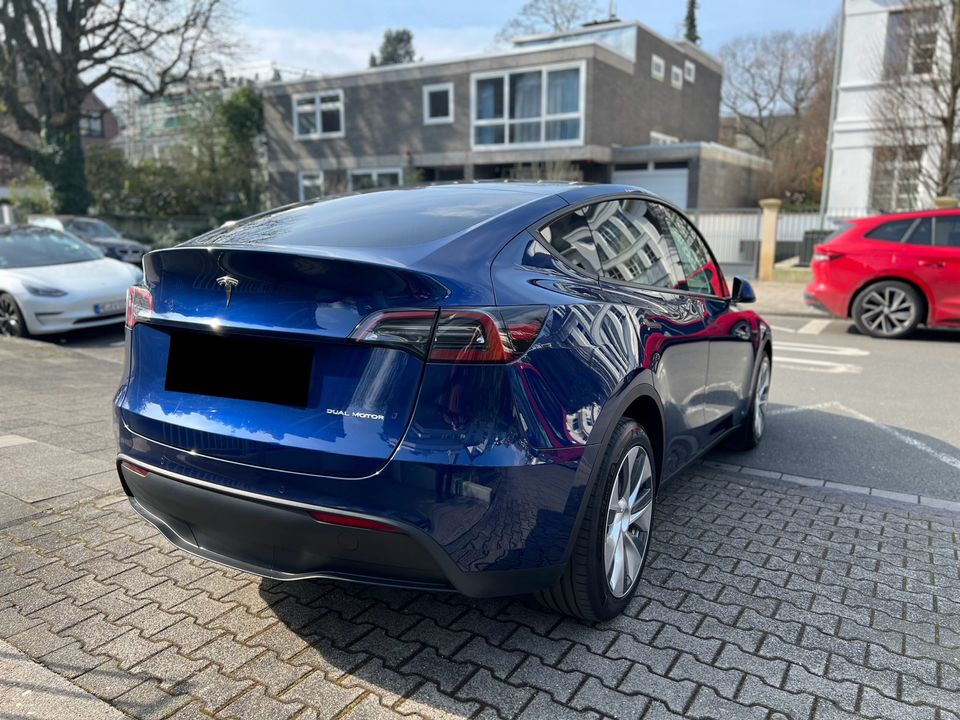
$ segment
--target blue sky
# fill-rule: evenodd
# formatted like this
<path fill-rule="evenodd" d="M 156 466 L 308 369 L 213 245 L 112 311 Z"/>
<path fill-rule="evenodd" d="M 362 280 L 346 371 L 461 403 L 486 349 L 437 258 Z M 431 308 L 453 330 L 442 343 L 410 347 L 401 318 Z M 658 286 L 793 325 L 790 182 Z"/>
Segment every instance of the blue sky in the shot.
<path fill-rule="evenodd" d="M 348 0 L 239 0 L 241 31 L 248 41 L 250 61 L 271 61 L 324 73 L 342 72 L 365 67 L 370 52 L 376 49 L 386 27 L 407 27 L 413 31 L 416 51 L 427 60 L 480 53 L 495 47 L 494 35 L 522 6 L 525 0 Z M 698 20 L 704 48 L 714 53 L 725 43 L 744 34 L 790 29 L 800 31 L 822 27 L 833 19 L 839 10 L 840 0 L 806 0 L 799 4 L 788 0 L 701 0 Z M 685 10 L 686 0 L 617 0 L 619 18 L 638 19 L 667 37 L 677 37 Z M 596 4 L 605 10 L 608 0 L 598 0 Z"/>

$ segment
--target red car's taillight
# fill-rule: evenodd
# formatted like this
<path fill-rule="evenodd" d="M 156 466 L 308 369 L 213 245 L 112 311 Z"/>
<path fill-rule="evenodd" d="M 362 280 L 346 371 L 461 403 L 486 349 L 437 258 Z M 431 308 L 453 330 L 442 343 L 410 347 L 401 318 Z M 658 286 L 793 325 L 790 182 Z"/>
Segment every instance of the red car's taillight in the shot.
<path fill-rule="evenodd" d="M 130 328 L 134 327 L 138 321 L 146 319 L 151 316 L 153 309 L 153 297 L 149 290 L 145 287 L 138 285 L 129 287 L 127 292 L 126 313 L 126 326 Z"/>
<path fill-rule="evenodd" d="M 381 311 L 364 319 L 350 337 L 358 341 L 406 348 L 431 362 L 456 363 L 508 363 L 521 357 L 534 342 L 543 326 L 548 308 L 544 306 L 442 309 L 438 312 L 406 309 Z"/>
<path fill-rule="evenodd" d="M 812 262 L 827 262 L 842 257 L 843 253 L 831 250 L 823 246 L 815 246 L 812 258 Z"/>

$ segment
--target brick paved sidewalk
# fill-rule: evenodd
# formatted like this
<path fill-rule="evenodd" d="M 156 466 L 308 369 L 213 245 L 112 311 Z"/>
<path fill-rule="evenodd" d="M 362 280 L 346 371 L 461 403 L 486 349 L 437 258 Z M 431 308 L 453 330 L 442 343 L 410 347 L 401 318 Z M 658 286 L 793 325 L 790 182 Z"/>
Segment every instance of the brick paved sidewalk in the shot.
<path fill-rule="evenodd" d="M 623 617 L 593 629 L 514 600 L 472 601 L 453 594 L 430 594 L 321 582 L 275 583 L 221 568 L 175 550 L 116 493 L 84 500 L 0 529 L 0 636 L 28 656 L 133 717 L 316 718 L 428 717 L 531 718 L 597 717 L 833 718 L 837 717 L 960 719 L 960 565 L 957 548 L 960 515 L 868 497 L 803 487 L 700 466 L 667 489 L 659 507 L 651 559 L 636 599 Z"/>

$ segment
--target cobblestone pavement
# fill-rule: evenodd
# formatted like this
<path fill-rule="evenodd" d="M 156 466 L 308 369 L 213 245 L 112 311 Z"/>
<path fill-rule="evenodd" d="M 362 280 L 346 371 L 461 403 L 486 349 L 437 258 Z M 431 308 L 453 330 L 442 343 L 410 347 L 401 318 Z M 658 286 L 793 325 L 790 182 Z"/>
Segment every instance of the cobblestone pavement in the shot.
<path fill-rule="evenodd" d="M 699 466 L 666 489 L 659 507 L 652 555 L 637 596 L 623 617 L 594 628 L 514 600 L 473 601 L 454 594 L 431 594 L 314 581 L 283 584 L 229 571 L 175 550 L 115 492 L 81 500 L 10 522 L 0 531 L 0 637 L 49 669 L 133 717 L 314 718 L 445 717 L 508 718 L 625 717 L 804 718 L 960 718 L 960 515 L 866 496 L 838 493 Z"/>

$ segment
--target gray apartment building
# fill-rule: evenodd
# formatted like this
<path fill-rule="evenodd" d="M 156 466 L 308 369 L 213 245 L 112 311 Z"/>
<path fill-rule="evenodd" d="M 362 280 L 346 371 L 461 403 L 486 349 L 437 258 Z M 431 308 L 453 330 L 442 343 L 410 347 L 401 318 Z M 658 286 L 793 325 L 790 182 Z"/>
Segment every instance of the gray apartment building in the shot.
<path fill-rule="evenodd" d="M 722 71 L 719 61 L 689 42 L 667 40 L 636 21 L 613 21 L 589 25 L 569 32 L 517 39 L 510 50 L 462 58 L 379 67 L 347 74 L 263 85 L 270 198 L 272 206 L 345 191 L 422 182 L 511 178 L 531 166 L 591 181 L 612 181 L 643 185 L 686 207 L 727 207 L 752 202 L 751 182 L 768 170 L 767 162 L 717 144 Z M 722 177 L 720 185 L 706 179 Z"/>

